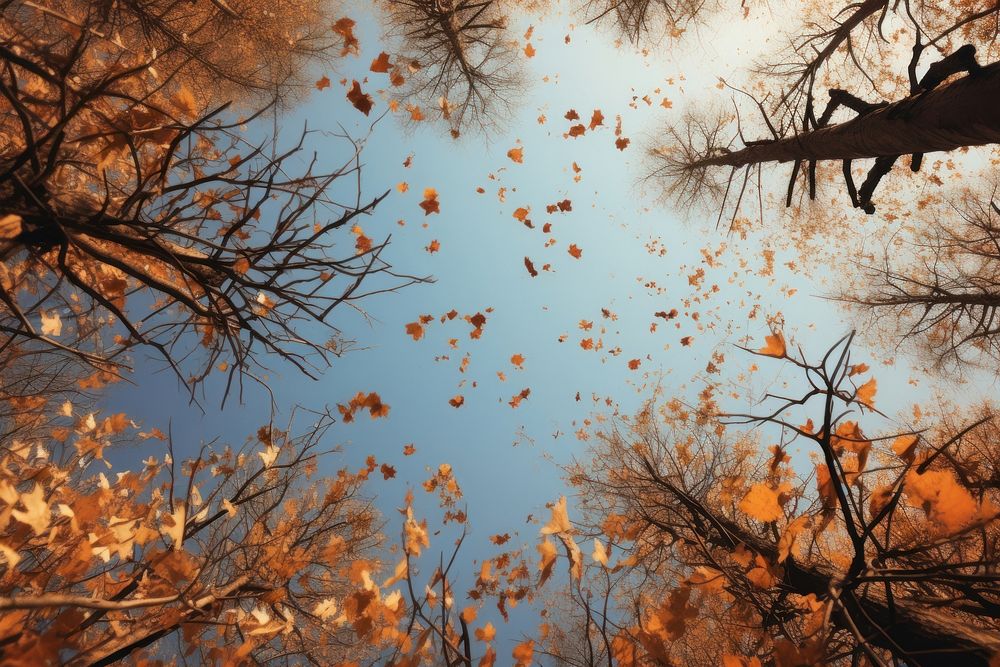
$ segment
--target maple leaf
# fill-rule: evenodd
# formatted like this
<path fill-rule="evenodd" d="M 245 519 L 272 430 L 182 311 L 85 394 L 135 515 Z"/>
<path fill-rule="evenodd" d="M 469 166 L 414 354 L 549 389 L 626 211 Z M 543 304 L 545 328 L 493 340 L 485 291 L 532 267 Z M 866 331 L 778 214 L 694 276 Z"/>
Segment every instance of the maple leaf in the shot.
<path fill-rule="evenodd" d="M 583 250 L 574 244 L 570 244 L 567 251 L 573 258 L 581 259 Z"/>
<path fill-rule="evenodd" d="M 362 91 L 360 84 L 357 80 L 353 80 L 352 88 L 347 93 L 346 97 L 356 109 L 360 111 L 367 116 L 373 107 L 374 101 L 370 96 Z"/>
<path fill-rule="evenodd" d="M 564 116 L 567 120 L 573 121 L 571 120 L 578 120 L 580 117 L 574 109 L 570 109 Z"/>
<path fill-rule="evenodd" d="M 429 253 L 434 253 L 440 251 L 440 242 L 436 239 L 431 241 L 429 245 L 424 248 Z"/>
<path fill-rule="evenodd" d="M 380 471 L 382 474 L 384 480 L 388 480 L 396 476 L 396 469 L 388 464 L 383 463 L 380 467 Z"/>
<path fill-rule="evenodd" d="M 623 151 L 627 148 L 630 143 L 630 139 L 628 138 L 620 137 L 615 140 L 615 145 L 618 150 Z"/>
<path fill-rule="evenodd" d="M 48 313 L 43 310 L 41 313 L 41 331 L 44 335 L 57 337 L 61 335 L 62 323 L 59 313 L 54 310 Z"/>
<path fill-rule="evenodd" d="M 511 364 L 519 368 L 519 369 L 523 367 L 523 364 L 525 360 L 525 357 L 519 353 L 518 353 L 511 356 L 510 360 Z"/>
<path fill-rule="evenodd" d="M 516 662 L 516 667 L 531 667 L 533 661 L 534 651 L 534 639 L 529 639 L 515 646 L 512 652 L 512 656 Z"/>
<path fill-rule="evenodd" d="M 323 90 L 331 86 L 331 80 L 325 75 L 315 82 L 315 87 L 319 90 Z"/>
<path fill-rule="evenodd" d="M 438 198 L 438 194 L 435 188 L 429 187 L 424 189 L 423 195 L 424 199 L 420 202 L 419 206 L 424 210 L 426 216 L 432 213 L 440 214 L 440 208 Z"/>
<path fill-rule="evenodd" d="M 487 622 L 482 628 L 475 628 L 475 636 L 477 640 L 485 642 L 490 642 L 494 640 L 496 633 L 495 629 L 491 622 Z"/>
<path fill-rule="evenodd" d="M 531 58 L 535 56 L 536 52 L 534 48 L 529 41 L 524 48 L 524 53 L 527 58 Z"/>
<path fill-rule="evenodd" d="M 777 492 L 765 483 L 758 483 L 753 485 L 749 491 L 739 504 L 739 509 L 750 517 L 762 522 L 770 522 L 779 520 L 783 515 Z"/>
<path fill-rule="evenodd" d="M 591 120 L 589 124 L 589 129 L 594 130 L 598 126 L 603 125 L 604 117 L 600 110 L 594 110 Z"/>
<path fill-rule="evenodd" d="M 511 149 L 507 153 L 507 157 L 516 163 L 521 164 L 523 163 L 523 147 L 516 147 Z"/>
<path fill-rule="evenodd" d="M 856 400 L 869 408 L 874 409 L 874 397 L 877 391 L 877 382 L 875 378 L 871 378 L 871 379 L 859 387 L 858 388 L 856 394 Z"/>
<path fill-rule="evenodd" d="M 456 409 L 460 407 L 464 404 L 464 397 L 461 395 L 456 395 L 447 402 Z"/>
<path fill-rule="evenodd" d="M 771 335 L 765 336 L 765 346 L 759 349 L 757 353 L 767 356 L 778 358 L 782 358 L 786 356 L 786 345 L 783 335 L 780 331 L 776 331 Z"/>
<path fill-rule="evenodd" d="M 523 400 L 527 399 L 530 394 L 530 388 L 526 388 L 514 396 L 512 398 L 509 402 L 509 405 L 513 408 L 517 408 Z"/>
<path fill-rule="evenodd" d="M 413 455 L 416 451 L 415 446 L 411 443 L 404 445 L 403 452 L 404 456 L 409 456 Z"/>
<path fill-rule="evenodd" d="M 568 137 L 577 137 L 581 136 L 585 134 L 586 130 L 585 126 L 582 124 L 578 124 L 571 126 L 568 132 Z"/>
<path fill-rule="evenodd" d="M 631 370 L 637 370 L 641 363 L 641 359 L 633 359 L 628 362 L 628 368 Z"/>
<path fill-rule="evenodd" d="M 42 535 L 47 531 L 51 520 L 51 511 L 48 503 L 45 499 L 45 488 L 36 482 L 30 492 L 20 494 L 19 499 L 25 508 L 24 510 L 15 509 L 11 510 L 11 516 L 18 521 L 30 526 L 36 535 Z"/>
<path fill-rule="evenodd" d="M 540 533 L 544 535 L 548 535 L 571 532 L 572 528 L 568 517 L 566 496 L 561 496 L 559 500 L 551 505 L 551 517 L 549 523 L 542 528 Z"/>
<path fill-rule="evenodd" d="M 373 60 L 370 67 L 370 71 L 378 73 L 384 73 L 388 72 L 391 66 L 389 56 L 386 52 L 382 51 L 378 57 Z"/>

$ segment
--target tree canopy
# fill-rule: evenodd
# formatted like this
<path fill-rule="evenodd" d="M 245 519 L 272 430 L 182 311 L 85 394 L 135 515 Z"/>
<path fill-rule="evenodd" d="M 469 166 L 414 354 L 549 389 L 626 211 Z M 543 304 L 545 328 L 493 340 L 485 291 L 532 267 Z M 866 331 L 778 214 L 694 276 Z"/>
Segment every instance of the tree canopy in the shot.
<path fill-rule="evenodd" d="M 108 1 L 8 0 L 0 5 L 0 656 L 4 665 L 253 664 L 617 667 L 1000 664 L 1000 418 L 993 394 L 1000 355 L 1000 202 L 995 174 L 1000 158 L 1000 6 L 991 0 L 814 2 L 727 0 L 293 0 Z"/>

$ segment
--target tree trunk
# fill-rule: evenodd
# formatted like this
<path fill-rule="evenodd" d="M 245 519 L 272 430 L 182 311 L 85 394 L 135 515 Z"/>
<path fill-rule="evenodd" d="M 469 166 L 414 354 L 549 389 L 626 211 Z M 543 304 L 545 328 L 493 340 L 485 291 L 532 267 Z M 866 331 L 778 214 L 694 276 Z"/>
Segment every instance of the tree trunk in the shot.
<path fill-rule="evenodd" d="M 844 160 L 886 157 L 954 150 L 963 147 L 1000 143 L 1000 63 L 993 63 L 949 84 L 911 96 L 849 121 L 778 140 L 749 145 L 741 150 L 705 158 L 689 165 L 693 168 L 712 166 L 740 167 L 767 162 L 788 162 L 800 160 Z"/>

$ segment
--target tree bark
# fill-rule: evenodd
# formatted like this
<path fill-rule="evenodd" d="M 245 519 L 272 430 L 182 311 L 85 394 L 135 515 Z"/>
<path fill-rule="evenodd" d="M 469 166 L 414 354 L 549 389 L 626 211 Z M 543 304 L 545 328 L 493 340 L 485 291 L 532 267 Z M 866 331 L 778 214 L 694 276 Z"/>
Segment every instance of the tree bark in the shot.
<path fill-rule="evenodd" d="M 1000 143 L 1000 61 L 984 67 L 969 75 L 929 91 L 921 92 L 849 121 L 777 140 L 747 146 L 741 150 L 713 156 L 694 162 L 690 167 L 728 166 L 736 168 L 767 162 L 790 162 L 800 160 L 846 160 L 885 157 L 953 150 L 958 148 Z"/>

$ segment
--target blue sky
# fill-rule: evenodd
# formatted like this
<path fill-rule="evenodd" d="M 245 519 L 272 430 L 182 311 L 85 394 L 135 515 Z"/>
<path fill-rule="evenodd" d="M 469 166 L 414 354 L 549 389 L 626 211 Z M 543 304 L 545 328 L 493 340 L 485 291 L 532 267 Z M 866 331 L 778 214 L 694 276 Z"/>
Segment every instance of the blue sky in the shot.
<path fill-rule="evenodd" d="M 745 239 L 715 229 L 711 211 L 678 212 L 661 201 L 654 185 L 643 183 L 644 148 L 664 124 L 678 121 L 687 101 L 718 95 L 717 77 L 737 74 L 750 53 L 767 44 L 752 37 L 770 18 L 744 24 L 724 17 L 672 53 L 615 48 L 613 36 L 564 13 L 518 18 L 511 32 L 520 38 L 531 24 L 536 57 L 524 61 L 530 85 L 514 103 L 515 115 L 505 127 L 452 140 L 440 125 L 405 129 L 391 113 L 371 128 L 371 120 L 388 106 L 374 91 L 386 85 L 384 75 L 372 74 L 365 87 L 377 100 L 370 119 L 348 105 L 339 78 L 362 79 L 372 59 L 387 47 L 371 19 L 360 8 L 346 13 L 358 21 L 362 55 L 345 59 L 340 70 L 326 73 L 335 83 L 280 119 L 281 130 L 291 137 L 307 121 L 310 127 L 364 137 L 364 188 L 371 196 L 393 188 L 387 200 L 360 226 L 375 240 L 393 235 L 386 255 L 398 270 L 436 280 L 364 302 L 365 316 L 345 310 L 337 324 L 364 348 L 339 359 L 317 382 L 280 367 L 270 381 L 284 415 L 294 404 L 314 408 L 345 402 L 357 391 L 376 391 L 391 408 L 389 419 L 336 425 L 331 436 L 345 454 L 328 462 L 330 471 L 373 454 L 399 471 L 395 480 L 373 482 L 370 489 L 387 519 L 389 537 L 399 534 L 399 508 L 408 488 L 416 489 L 418 510 L 433 514 L 434 501 L 418 487 L 442 463 L 450 463 L 465 493 L 470 522 L 457 590 L 470 587 L 481 559 L 495 553 L 488 536 L 508 532 L 532 549 L 539 528 L 525 517 L 547 518 L 545 504 L 568 492 L 557 466 L 588 446 L 573 435 L 593 413 L 633 412 L 657 385 L 694 402 L 713 350 L 726 354 L 724 372 L 734 376 L 757 361 L 733 347 L 747 339 L 760 346 L 768 329 L 765 316 L 784 315 L 786 334 L 816 353 L 850 330 L 850 322 L 838 307 L 818 297 L 828 291 L 829 269 L 791 271 L 784 263 L 797 259 L 778 223 Z M 267 398 L 255 389 L 221 411 L 210 397 L 203 412 L 189 404 L 174 378 L 151 362 L 142 364 L 134 387 L 115 386 L 105 400 L 106 407 L 165 430 L 170 422 L 180 454 L 214 437 L 239 443 L 268 419 Z M 876 369 L 886 411 L 904 410 L 927 391 L 908 386 L 912 371 L 901 360 L 891 368 L 877 365 L 888 353 L 873 350 L 868 360 Z M 491 307 L 481 339 L 472 341 L 466 321 L 431 322 L 422 341 L 412 341 L 403 328 L 422 315 L 485 313 Z M 538 620 L 532 613 L 514 614 L 508 627 L 485 610 L 481 617 L 497 624 L 500 655 Z M 605 125 L 576 139 L 563 137 L 571 123 L 563 117 L 574 108 L 586 124 L 595 108 L 603 111 Z M 313 148 L 325 165 L 344 159 L 344 142 L 316 134 Z M 418 206 L 425 186 L 438 190 L 441 214 L 426 216 Z M 530 207 L 535 230 L 527 228 L 511 216 L 519 206 Z M 754 387 L 763 388 L 779 375 L 773 366 L 753 376 Z M 623 152 L 615 147 L 615 116 L 632 142 Z M 573 211 L 546 215 L 546 204 L 570 198 Z M 765 248 L 776 251 L 773 276 L 761 275 Z M 707 267 L 701 250 L 723 247 L 717 268 Z M 523 257 L 553 268 L 530 278 Z M 603 339 L 604 350 L 587 352 L 578 343 L 585 338 Z M 507 402 L 525 387 L 532 393 L 516 410 Z M 682 315 L 668 324 L 653 314 L 674 308 Z M 523 165 L 508 159 L 507 150 L 524 147 Z M 692 300 L 715 283 L 720 290 L 699 303 Z M 699 286 L 688 280 L 701 267 L 709 274 Z M 584 250 L 579 261 L 566 252 L 571 242 Z M 523 371 L 511 366 L 513 354 L 524 355 Z M 450 548 L 444 538 L 432 543 L 432 553 Z M 457 410 L 447 401 L 459 393 L 466 399 Z M 441 242 L 439 253 L 424 250 L 433 239 Z M 581 319 L 594 322 L 589 333 L 577 328 Z M 414 443 L 416 455 L 403 457 L 406 443 Z M 458 369 L 466 353 L 470 359 L 465 373 Z M 637 371 L 627 368 L 630 359 L 642 361 Z M 400 181 L 409 184 L 406 194 L 394 189 Z"/>

